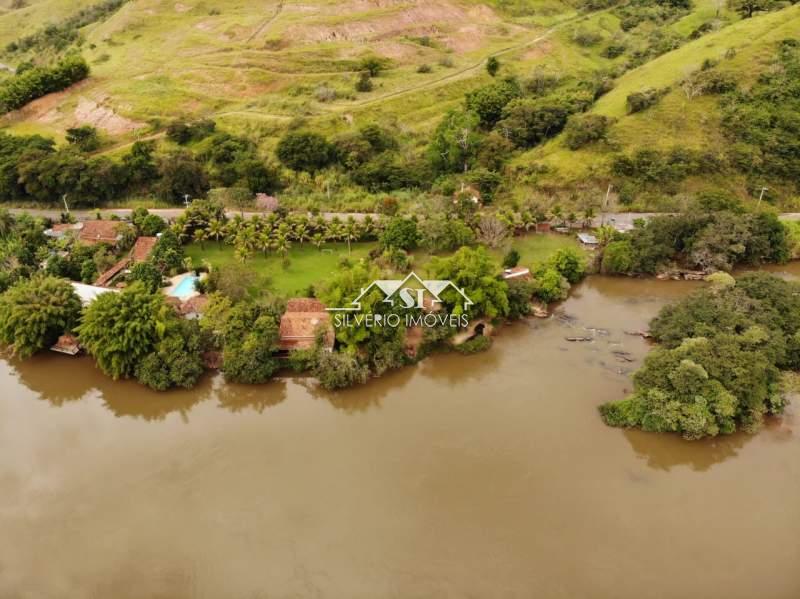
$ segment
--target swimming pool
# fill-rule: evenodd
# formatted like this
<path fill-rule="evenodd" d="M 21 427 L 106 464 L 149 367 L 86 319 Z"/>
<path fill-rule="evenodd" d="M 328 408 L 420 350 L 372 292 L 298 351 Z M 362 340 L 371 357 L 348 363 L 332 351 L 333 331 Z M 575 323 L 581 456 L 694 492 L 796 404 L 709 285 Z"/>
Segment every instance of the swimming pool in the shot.
<path fill-rule="evenodd" d="M 191 295 L 196 292 L 195 287 L 195 282 L 199 278 L 193 274 L 188 274 L 170 291 L 169 295 L 176 297 L 186 297 Z"/>

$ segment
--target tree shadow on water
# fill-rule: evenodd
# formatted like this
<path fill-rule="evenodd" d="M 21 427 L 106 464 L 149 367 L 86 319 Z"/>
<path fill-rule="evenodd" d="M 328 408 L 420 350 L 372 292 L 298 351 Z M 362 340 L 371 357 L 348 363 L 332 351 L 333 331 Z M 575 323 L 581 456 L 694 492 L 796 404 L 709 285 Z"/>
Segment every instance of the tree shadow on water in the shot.
<path fill-rule="evenodd" d="M 80 400 L 92 394 L 98 394 L 105 408 L 118 417 L 132 417 L 150 421 L 162 420 L 171 413 L 179 413 L 184 420 L 188 420 L 188 414 L 195 405 L 209 398 L 212 391 L 211 376 L 205 375 L 193 389 L 178 389 L 165 392 L 157 392 L 133 380 L 121 380 L 115 381 L 101 372 L 90 357 L 68 357 L 50 353 L 43 353 L 25 361 L 9 360 L 15 370 L 19 381 L 43 400 L 57 407 Z"/>
<path fill-rule="evenodd" d="M 283 379 L 275 379 L 267 383 L 254 385 L 248 385 L 229 383 L 225 382 L 223 375 L 218 375 L 215 379 L 214 390 L 220 407 L 234 413 L 239 413 L 249 410 L 262 414 L 266 409 L 279 405 L 287 398 L 287 381 Z"/>
<path fill-rule="evenodd" d="M 346 389 L 331 391 L 322 388 L 313 377 L 296 379 L 297 383 L 304 387 L 312 398 L 326 401 L 335 408 L 351 414 L 365 412 L 372 408 L 379 408 L 384 398 L 403 389 L 414 376 L 417 366 L 406 366 L 398 369 L 386 372 L 380 376 L 371 378 L 367 383 Z"/>
<path fill-rule="evenodd" d="M 657 433 L 650 433 L 637 430 L 624 430 L 623 434 L 634 450 L 638 458 L 645 460 L 649 468 L 665 471 L 681 466 L 688 466 L 694 471 L 703 472 L 715 465 L 737 457 L 742 448 L 754 438 L 753 434 L 738 432 L 734 434 L 692 441 L 685 440 L 678 435 Z"/>

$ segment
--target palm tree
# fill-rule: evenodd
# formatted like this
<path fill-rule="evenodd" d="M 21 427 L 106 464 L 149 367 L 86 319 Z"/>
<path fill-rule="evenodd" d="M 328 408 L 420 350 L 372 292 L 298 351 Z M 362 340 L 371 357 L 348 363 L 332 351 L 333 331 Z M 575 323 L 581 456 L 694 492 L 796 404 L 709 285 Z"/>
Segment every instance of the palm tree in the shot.
<path fill-rule="evenodd" d="M 347 241 L 348 253 L 349 255 L 351 252 L 351 242 L 359 239 L 359 228 L 357 223 L 352 216 L 351 216 L 343 227 L 342 232 L 345 240 Z"/>
<path fill-rule="evenodd" d="M 273 245 L 272 237 L 269 233 L 265 231 L 260 231 L 257 236 L 257 243 L 266 258 L 267 253 L 272 249 Z"/>
<path fill-rule="evenodd" d="M 208 224 L 207 233 L 208 237 L 214 239 L 219 244 L 221 238 L 225 236 L 226 229 L 224 223 L 217 219 L 212 219 Z"/>
<path fill-rule="evenodd" d="M 205 249 L 204 244 L 208 237 L 206 231 L 203 229 L 196 229 L 193 234 L 193 241 L 200 244 L 201 249 Z"/>
<path fill-rule="evenodd" d="M 299 222 L 294 225 L 293 235 L 295 240 L 301 244 L 309 240 L 310 236 L 307 222 Z"/>
<path fill-rule="evenodd" d="M 319 250 L 321 250 L 322 246 L 325 242 L 325 236 L 321 232 L 317 232 L 312 236 L 311 241 L 315 247 Z"/>
<path fill-rule="evenodd" d="M 283 260 L 286 261 L 289 251 L 291 247 L 291 243 L 289 239 L 284 235 L 279 234 L 276 238 L 275 243 L 275 248 L 277 252 L 281 255 Z"/>

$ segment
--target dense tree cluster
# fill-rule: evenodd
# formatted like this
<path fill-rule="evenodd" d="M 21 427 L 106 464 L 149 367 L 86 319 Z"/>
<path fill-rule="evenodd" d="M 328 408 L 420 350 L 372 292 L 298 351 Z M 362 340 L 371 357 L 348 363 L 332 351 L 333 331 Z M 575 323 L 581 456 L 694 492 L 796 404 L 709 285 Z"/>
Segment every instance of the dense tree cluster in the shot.
<path fill-rule="evenodd" d="M 89 74 L 90 69 L 85 60 L 79 55 L 69 55 L 51 67 L 32 67 L 0 82 L 0 114 L 4 114 L 21 107 L 33 100 L 49 93 L 62 90 L 77 82 L 86 78 Z"/>
<path fill-rule="evenodd" d="M 601 266 L 603 272 L 614 274 L 652 274 L 672 268 L 687 268 L 711 272 L 716 270 L 729 271 L 736 266 L 783 262 L 790 258 L 790 245 L 787 230 L 773 213 L 739 213 L 723 211 L 711 213 L 692 213 L 670 216 L 659 216 L 637 225 L 630 233 L 614 235 L 602 251 Z"/>
<path fill-rule="evenodd" d="M 766 415 L 780 413 L 785 405 L 780 386 L 780 369 L 797 369 L 800 365 L 800 286 L 766 273 L 752 273 L 725 284 L 712 285 L 663 310 L 651 323 L 651 332 L 662 345 L 647 357 L 644 365 L 634 376 L 634 393 L 627 399 L 602 405 L 601 412 L 607 423 L 614 426 L 637 427 L 654 432 L 677 432 L 690 439 L 734 433 L 738 428 L 751 431 L 758 428 Z"/>

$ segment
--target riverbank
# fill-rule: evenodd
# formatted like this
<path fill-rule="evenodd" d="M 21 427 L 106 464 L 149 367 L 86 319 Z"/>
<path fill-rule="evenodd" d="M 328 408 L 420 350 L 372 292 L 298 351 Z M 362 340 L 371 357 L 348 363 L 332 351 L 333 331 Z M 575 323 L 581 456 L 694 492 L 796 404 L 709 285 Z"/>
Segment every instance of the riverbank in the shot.
<path fill-rule="evenodd" d="M 326 596 L 495 596 L 499 589 L 512 596 L 526 596 L 534 587 L 541 596 L 643 598 L 688 596 L 791 599 L 796 596 L 800 494 L 800 422 L 796 408 L 760 433 L 687 443 L 676 437 L 610 429 L 598 417 L 597 406 L 630 392 L 630 375 L 650 349 L 647 341 L 624 334 L 629 327 L 643 328 L 662 306 L 684 296 L 701 283 L 593 276 L 577 286 L 556 313 L 570 318 L 530 319 L 505 329 L 489 352 L 471 357 L 444 353 L 343 392 L 327 393 L 297 377 L 252 387 L 225 383 L 221 376 L 205 376 L 197 388 L 159 394 L 131 381 L 111 381 L 83 358 L 76 361 L 45 354 L 22 363 L 0 360 L 0 480 L 4 481 L 0 505 L 0 595 L 89 597 L 196 596 L 199 588 L 208 596 L 308 595 L 324 588 Z M 591 343 L 571 344 L 563 339 L 590 329 L 606 330 Z M 620 348 L 632 354 L 634 363 L 617 362 L 612 351 Z"/>

